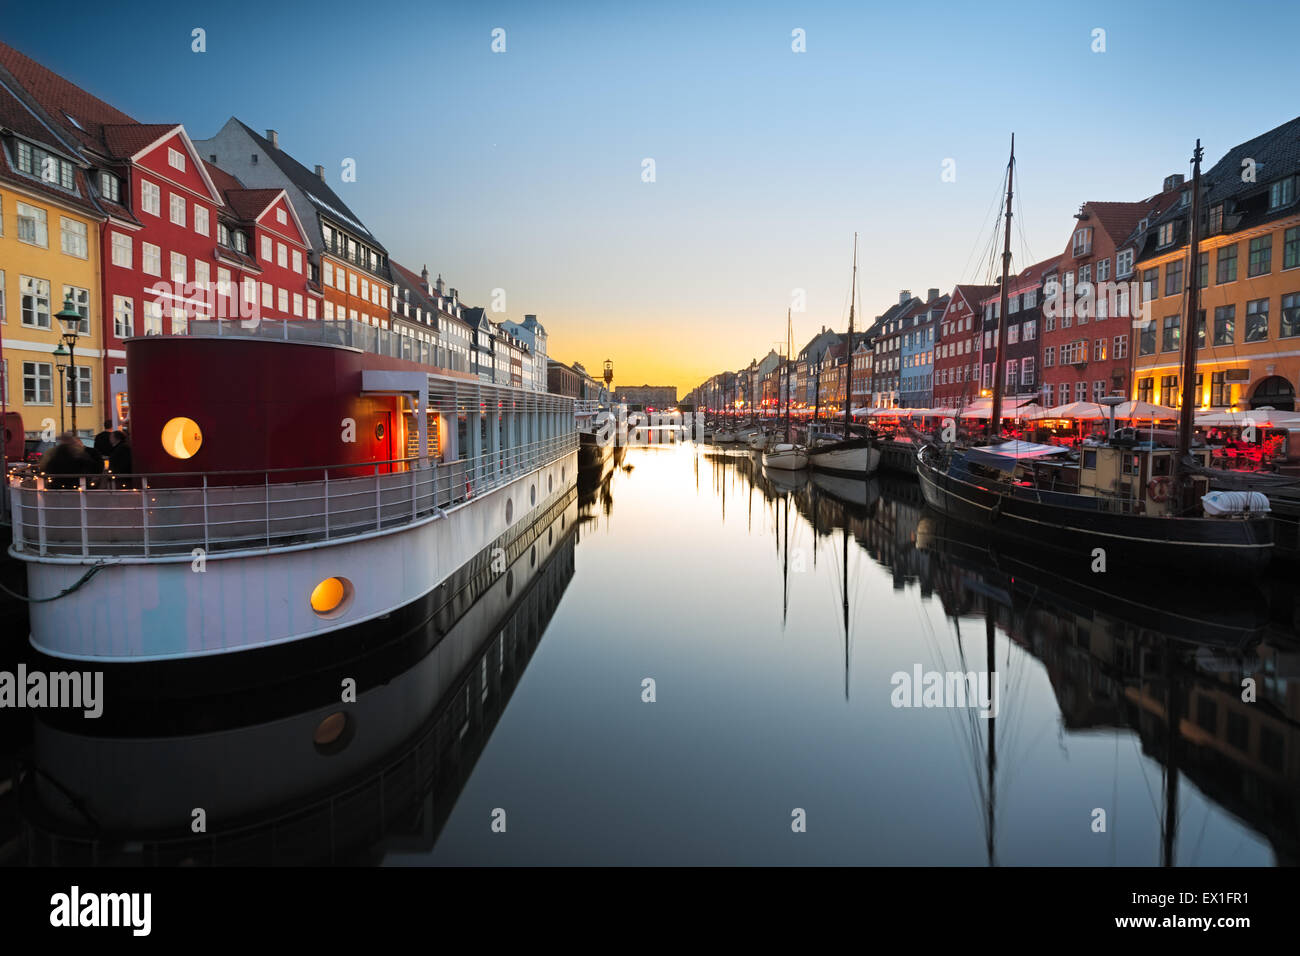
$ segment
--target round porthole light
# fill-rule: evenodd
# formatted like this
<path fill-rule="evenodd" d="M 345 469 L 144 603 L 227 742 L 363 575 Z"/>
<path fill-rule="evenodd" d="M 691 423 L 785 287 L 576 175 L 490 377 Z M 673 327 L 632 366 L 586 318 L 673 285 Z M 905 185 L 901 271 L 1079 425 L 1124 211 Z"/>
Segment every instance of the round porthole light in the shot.
<path fill-rule="evenodd" d="M 182 417 L 174 417 L 164 425 L 161 434 L 161 442 L 164 449 L 171 456 L 180 459 L 188 459 L 197 453 L 202 444 L 202 433 L 197 423 L 190 418 Z"/>
<path fill-rule="evenodd" d="M 346 713 L 339 711 L 328 715 L 322 720 L 313 733 L 313 744 L 317 751 L 323 755 L 332 755 L 346 748 L 353 736 L 353 722 Z"/>
<path fill-rule="evenodd" d="M 313 611 L 320 617 L 327 619 L 338 617 L 347 609 L 353 595 L 353 589 L 350 581 L 342 577 L 329 577 L 318 583 L 313 590 L 310 597 L 310 604 Z"/>
<path fill-rule="evenodd" d="M 536 485 L 534 484 L 530 486 L 530 505 L 535 505 L 536 501 Z"/>
<path fill-rule="evenodd" d="M 514 511 L 512 499 L 507 498 L 505 508 L 505 519 L 508 525 L 513 521 L 513 513 Z"/>

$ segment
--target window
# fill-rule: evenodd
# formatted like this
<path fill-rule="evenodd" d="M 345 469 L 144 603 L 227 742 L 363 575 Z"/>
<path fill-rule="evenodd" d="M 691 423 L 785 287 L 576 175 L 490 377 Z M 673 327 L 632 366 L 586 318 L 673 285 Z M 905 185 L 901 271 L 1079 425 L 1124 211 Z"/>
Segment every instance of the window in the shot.
<path fill-rule="evenodd" d="M 1075 383 L 1075 400 L 1081 402 L 1087 400 L 1087 382 L 1083 381 L 1080 381 Z"/>
<path fill-rule="evenodd" d="M 1161 377 L 1161 394 L 1160 403 L 1168 407 L 1177 407 L 1179 403 L 1178 375 L 1166 375 Z"/>
<path fill-rule="evenodd" d="M 48 280 L 24 276 L 20 276 L 21 324 L 30 327 L 47 329 L 51 328 L 50 291 L 50 284 Z"/>
<path fill-rule="evenodd" d="M 240 253 L 247 253 L 248 249 L 248 239 L 246 233 L 241 230 L 234 230 L 231 234 L 231 238 L 233 242 L 233 248 Z"/>
<path fill-rule="evenodd" d="M 370 299 L 369 286 L 368 281 L 363 277 L 360 281 L 360 295 L 362 299 Z M 910 334 L 905 336 L 904 347 L 911 347 L 912 343 Z"/>
<path fill-rule="evenodd" d="M 1212 372 L 1211 379 L 1211 394 L 1210 403 L 1214 406 L 1229 406 L 1237 404 L 1239 395 L 1240 384 L 1227 381 L 1226 369 Z"/>
<path fill-rule="evenodd" d="M 1037 289 L 1032 289 L 1024 293 L 1024 299 L 1023 306 L 1026 310 L 1034 308 L 1036 306 L 1037 298 Z"/>
<path fill-rule="evenodd" d="M 1081 227 L 1074 232 L 1073 241 L 1073 254 L 1076 258 L 1089 255 L 1091 251 L 1092 239 L 1092 227 Z"/>
<path fill-rule="evenodd" d="M 193 265 L 194 277 L 194 282 L 200 290 L 206 291 L 210 282 L 210 266 L 208 262 L 196 258 Z"/>
<path fill-rule="evenodd" d="M 1175 296 L 1182 292 L 1184 264 L 1182 259 L 1168 263 L 1166 267 L 1165 296 Z"/>
<path fill-rule="evenodd" d="M 185 158 L 184 154 L 180 151 L 170 147 L 168 149 L 168 159 L 169 165 L 178 170 L 184 171 L 186 167 Z"/>
<path fill-rule="evenodd" d="M 1032 357 L 1026 357 L 1021 360 L 1021 382 L 1025 385 L 1032 385 L 1034 381 L 1035 371 L 1035 359 Z"/>
<path fill-rule="evenodd" d="M 1206 343 L 1206 310 L 1200 309 L 1197 314 L 1196 327 L 1196 339 L 1195 348 L 1199 350 L 1204 348 Z"/>
<path fill-rule="evenodd" d="M 1078 285 L 1081 287 L 1086 284 L 1090 284 L 1092 280 L 1092 268 L 1091 263 L 1080 267 L 1078 271 Z M 1080 288 L 1080 295 L 1084 291 Z"/>
<path fill-rule="evenodd" d="M 119 338 L 126 338 L 134 335 L 134 300 L 128 296 L 113 295 L 114 335 Z"/>
<path fill-rule="evenodd" d="M 1295 198 L 1295 189 L 1296 177 L 1291 176 L 1270 184 L 1270 209 L 1275 209 L 1292 203 Z"/>
<path fill-rule="evenodd" d="M 1143 271 L 1142 282 L 1143 280 L 1143 298 L 1148 301 L 1154 300 L 1159 297 L 1158 286 L 1159 267 L 1148 269 Z"/>
<path fill-rule="evenodd" d="M 4 270 L 0 270 L 0 323 L 7 322 L 6 289 L 5 276 Z"/>
<path fill-rule="evenodd" d="M 1209 283 L 1209 251 L 1199 253 L 1198 260 L 1199 265 L 1198 274 L 1199 288 L 1206 288 Z"/>
<path fill-rule="evenodd" d="M 1230 345 L 1234 344 L 1235 330 L 1235 305 L 1215 307 L 1214 316 L 1214 323 L 1213 342 L 1214 346 Z"/>
<path fill-rule="evenodd" d="M 112 246 L 111 259 L 113 265 L 125 268 L 132 268 L 133 260 L 132 238 L 128 235 L 114 232 L 111 241 Z"/>
<path fill-rule="evenodd" d="M 288 261 L 287 258 L 287 246 L 283 243 L 277 243 L 276 246 L 276 264 L 282 268 L 287 268 Z"/>
<path fill-rule="evenodd" d="M 277 208 L 276 213 L 277 222 L 281 224 L 287 224 L 288 220 L 286 212 L 283 208 Z"/>
<path fill-rule="evenodd" d="M 283 314 L 287 315 L 289 311 L 289 301 L 287 289 L 282 288 L 277 290 L 277 309 Z"/>
<path fill-rule="evenodd" d="M 228 298 L 231 294 L 231 274 L 229 270 L 218 266 L 217 279 L 217 288 L 219 294 Z"/>
<path fill-rule="evenodd" d="M 324 319 L 333 321 L 335 317 L 334 312 L 334 304 L 327 300 L 324 303 Z"/>
<path fill-rule="evenodd" d="M 306 302 L 306 316 L 308 320 L 315 320 L 317 317 L 317 305 L 316 300 L 312 298 L 308 298 Z"/>
<path fill-rule="evenodd" d="M 1011 345 L 1019 343 L 1019 334 L 1020 328 L 1019 324 L 1014 324 L 1008 327 L 1007 344 Z"/>
<path fill-rule="evenodd" d="M 1180 346 L 1181 315 L 1173 315 L 1164 317 L 1161 351 L 1177 351 Z"/>
<path fill-rule="evenodd" d="M 84 365 L 79 365 L 68 368 L 65 374 L 66 402 L 70 405 L 89 406 L 92 402 L 92 367 Z"/>
<path fill-rule="evenodd" d="M 1300 227 L 1293 227 L 1284 232 L 1284 261 L 1283 268 L 1288 269 L 1300 266 Z"/>
<path fill-rule="evenodd" d="M 1022 326 L 1022 337 L 1025 342 L 1036 340 L 1037 320 L 1026 320 Z"/>
<path fill-rule="evenodd" d="M 88 241 L 87 224 L 64 217 L 60 217 L 61 235 L 61 247 L 62 253 L 83 259 L 88 259 Z"/>
<path fill-rule="evenodd" d="M 1281 296 L 1281 310 L 1279 338 L 1294 337 L 1300 335 L 1300 293 L 1292 293 Z"/>
<path fill-rule="evenodd" d="M 1128 335 L 1120 335 L 1114 337 L 1112 341 L 1113 350 L 1112 357 L 1116 361 L 1127 357 Z"/>
<path fill-rule="evenodd" d="M 196 234 L 207 236 L 210 234 L 210 220 L 208 208 L 196 204 L 193 211 L 194 227 Z"/>
<path fill-rule="evenodd" d="M 333 268 L 332 263 L 327 260 L 323 264 L 323 280 L 325 286 L 330 287 L 334 285 Z"/>
<path fill-rule="evenodd" d="M 1267 235 L 1251 240 L 1249 245 L 1248 276 L 1252 277 L 1269 273 L 1271 269 L 1271 247 L 1272 235 Z"/>
<path fill-rule="evenodd" d="M 90 313 L 89 304 L 90 295 L 88 289 L 67 285 L 63 285 L 63 302 L 71 301 L 75 310 L 82 316 L 77 330 L 83 335 L 90 335 L 89 317 Z"/>
<path fill-rule="evenodd" d="M 1134 261 L 1134 249 L 1127 249 L 1118 253 L 1116 259 L 1116 278 L 1126 278 L 1132 274 Z"/>
<path fill-rule="evenodd" d="M 173 307 L 172 311 L 172 335 L 183 335 L 188 333 L 188 320 L 186 309 L 182 307 Z"/>
<path fill-rule="evenodd" d="M 48 249 L 48 234 L 47 215 L 46 210 L 17 201 L 16 206 L 17 230 L 17 238 L 21 242 Z"/>
<path fill-rule="evenodd" d="M 293 296 L 293 314 L 298 317 L 303 317 L 303 298 L 301 294 L 295 293 Z"/>
<path fill-rule="evenodd" d="M 1110 277 L 1110 268 L 1111 262 L 1109 258 L 1097 261 L 1097 277 L 1098 281 L 1107 281 Z"/>
<path fill-rule="evenodd" d="M 187 263 L 186 258 L 182 253 L 172 252 L 170 255 L 170 275 L 173 282 L 183 284 L 187 281 Z"/>
<path fill-rule="evenodd" d="M 260 240 L 260 258 L 267 263 L 273 262 L 273 242 L 270 237 L 263 235 Z"/>
<path fill-rule="evenodd" d="M 1157 239 L 1157 247 L 1163 247 L 1172 244 L 1174 240 L 1174 233 L 1175 225 L 1173 221 L 1160 225 L 1158 230 Z"/>
<path fill-rule="evenodd" d="M 1005 371 L 1005 384 L 1008 389 L 1017 387 L 1018 360 L 1006 360 Z"/>
<path fill-rule="evenodd" d="M 24 403 L 29 404 L 37 404 L 48 405 L 53 403 L 52 390 L 52 382 L 53 368 L 51 363 L 37 362 L 23 362 L 23 375 Z"/>
<path fill-rule="evenodd" d="M 1219 249 L 1217 257 L 1217 263 L 1216 284 L 1224 284 L 1237 280 L 1237 260 L 1238 256 L 1236 243 Z"/>
<path fill-rule="evenodd" d="M 1044 384 L 1043 389 L 1044 403 L 1045 407 L 1050 408 L 1055 404 L 1055 386 L 1052 384 Z"/>
<path fill-rule="evenodd" d="M 261 304 L 263 308 L 273 308 L 274 296 L 273 287 L 267 283 L 261 283 Z"/>
<path fill-rule="evenodd" d="M 143 304 L 143 331 L 145 335 L 159 335 L 163 334 L 162 319 L 162 306 L 158 301 L 146 300 Z"/>
<path fill-rule="evenodd" d="M 1156 347 L 1155 321 L 1150 319 L 1136 324 L 1139 328 L 1139 355 L 1150 355 L 1155 353 Z"/>
<path fill-rule="evenodd" d="M 74 171 L 71 163 L 53 156 L 45 151 L 20 141 L 17 145 L 17 163 L 20 170 L 45 182 L 70 191 L 74 189 Z"/>
<path fill-rule="evenodd" d="M 1269 314 L 1269 298 L 1248 301 L 1246 311 L 1245 339 L 1246 343 L 1267 340 L 1268 336 Z"/>
<path fill-rule="evenodd" d="M 295 273 L 301 274 L 303 270 L 303 263 L 301 251 L 295 250 L 292 253 L 292 268 Z"/>
<path fill-rule="evenodd" d="M 170 209 L 170 221 L 174 224 L 184 227 L 186 224 L 186 202 L 184 197 L 172 192 L 169 197 Z"/>
<path fill-rule="evenodd" d="M 120 202 L 120 184 L 118 178 L 109 172 L 100 172 L 99 179 L 100 193 L 103 198 L 113 202 Z"/>
<path fill-rule="evenodd" d="M 141 207 L 143 211 L 156 216 L 160 216 L 160 190 L 157 185 L 142 179 L 141 184 Z"/>
<path fill-rule="evenodd" d="M 230 247 L 230 232 L 227 226 L 219 221 L 217 233 L 218 243 L 223 246 Z"/>
<path fill-rule="evenodd" d="M 258 296 L 258 284 L 256 280 L 250 277 L 244 277 L 242 282 L 244 302 L 251 308 L 256 304 Z"/>
<path fill-rule="evenodd" d="M 1106 385 L 1105 380 L 1093 380 L 1092 391 L 1092 401 L 1099 403 L 1106 393 Z"/>
<path fill-rule="evenodd" d="M 1093 346 L 1093 361 L 1104 361 L 1107 357 L 1108 341 L 1104 338 L 1099 338 L 1094 341 Z"/>
<path fill-rule="evenodd" d="M 142 256 L 142 271 L 150 275 L 161 276 L 161 251 L 159 247 L 150 243 L 141 242 Z"/>
<path fill-rule="evenodd" d="M 350 294 L 354 296 L 357 295 L 358 289 L 358 276 L 354 273 L 350 273 L 348 277 L 348 290 Z"/>

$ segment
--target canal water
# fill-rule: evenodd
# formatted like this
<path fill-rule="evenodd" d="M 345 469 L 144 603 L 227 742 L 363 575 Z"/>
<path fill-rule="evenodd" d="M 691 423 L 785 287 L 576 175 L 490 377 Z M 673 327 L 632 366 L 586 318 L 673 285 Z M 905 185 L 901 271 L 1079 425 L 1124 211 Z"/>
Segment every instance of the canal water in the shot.
<path fill-rule="evenodd" d="M 914 478 L 881 476 L 866 483 L 764 471 L 755 454 L 687 443 L 625 450 L 604 476 L 585 476 L 577 495 L 547 514 L 501 564 L 469 568 L 448 586 L 433 621 L 354 665 L 360 691 L 355 704 L 334 701 L 339 673 L 284 679 L 276 695 L 215 697 L 185 724 L 155 712 L 116 730 L 37 716 L 13 758 L 24 771 L 9 839 L 30 862 L 496 864 L 1295 865 L 1300 831 L 1300 663 L 1289 584 L 1280 576 L 1251 591 L 1222 593 L 1205 581 L 1176 594 L 1011 552 L 924 509 Z M 194 834 L 195 809 L 202 809 L 206 833 Z"/>

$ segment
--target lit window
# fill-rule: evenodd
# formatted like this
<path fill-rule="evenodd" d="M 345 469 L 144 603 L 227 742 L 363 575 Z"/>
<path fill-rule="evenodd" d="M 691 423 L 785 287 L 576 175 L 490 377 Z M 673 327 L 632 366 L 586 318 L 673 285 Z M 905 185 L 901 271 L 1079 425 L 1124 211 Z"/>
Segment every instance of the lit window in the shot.
<path fill-rule="evenodd" d="M 199 426 L 191 419 L 184 417 L 176 417 L 169 420 L 162 429 L 161 442 L 164 449 L 171 456 L 180 459 L 189 459 L 197 453 L 202 444 L 202 435 Z"/>

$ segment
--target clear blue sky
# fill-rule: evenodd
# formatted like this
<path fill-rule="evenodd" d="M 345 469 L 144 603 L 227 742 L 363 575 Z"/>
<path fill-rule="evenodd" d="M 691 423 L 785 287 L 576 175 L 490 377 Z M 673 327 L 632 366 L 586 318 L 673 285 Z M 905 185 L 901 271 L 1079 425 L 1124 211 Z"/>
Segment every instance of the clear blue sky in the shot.
<path fill-rule="evenodd" d="M 488 304 L 492 288 L 505 288 L 509 318 L 535 311 L 551 331 L 556 357 L 595 366 L 609 356 L 622 384 L 663 381 L 688 389 L 713 370 L 741 365 L 782 338 L 791 289 L 807 289 L 808 311 L 795 316 L 796 340 L 846 322 L 852 233 L 861 232 L 861 308 L 873 317 L 907 288 L 917 291 L 984 277 L 977 255 L 987 237 L 1012 131 L 1017 135 L 1023 235 L 1014 244 L 1018 266 L 1063 250 L 1077 206 L 1085 200 L 1133 200 L 1152 194 L 1168 173 L 1185 172 L 1194 138 L 1202 137 L 1211 163 L 1232 146 L 1296 116 L 1297 4 L 1119 3 L 534 3 L 222 3 L 187 12 L 172 2 L 136 1 L 44 7 L 9 4 L 0 37 L 145 122 L 180 121 L 197 138 L 209 136 L 232 114 L 258 129 L 277 128 L 284 149 L 333 173 L 335 187 L 403 264 L 439 271 L 472 303 Z M 357 161 L 356 184 L 337 181 L 343 158 Z M 193 27 L 207 29 L 207 53 L 190 52 Z M 491 52 L 492 29 L 506 29 L 506 53 Z M 641 182 L 642 159 L 656 160 L 656 183 Z M 1091 52 L 1093 28 L 1106 30 L 1106 53 Z M 805 30 L 807 53 L 791 52 L 793 29 Z M 956 182 L 941 182 L 942 163 L 956 162 Z"/>

